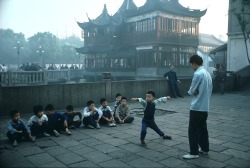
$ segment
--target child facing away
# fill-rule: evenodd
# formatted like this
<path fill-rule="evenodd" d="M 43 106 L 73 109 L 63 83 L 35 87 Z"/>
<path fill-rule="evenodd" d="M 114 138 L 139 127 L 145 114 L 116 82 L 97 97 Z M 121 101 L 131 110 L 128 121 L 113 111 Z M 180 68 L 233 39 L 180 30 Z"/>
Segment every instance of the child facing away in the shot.
<path fill-rule="evenodd" d="M 121 104 L 121 99 L 122 97 L 120 93 L 117 93 L 116 96 L 116 100 L 114 104 L 114 114 L 112 115 L 116 116 L 116 113 L 115 115 L 117 107 Z"/>
<path fill-rule="evenodd" d="M 93 129 L 95 128 L 100 129 L 99 121 L 102 116 L 102 111 L 96 108 L 94 103 L 95 102 L 91 100 L 87 102 L 87 107 L 84 108 L 83 115 L 84 116 L 83 121 L 83 125 L 84 125 L 88 128 Z"/>
<path fill-rule="evenodd" d="M 28 125 L 30 128 L 32 135 L 36 137 L 40 135 L 42 135 L 46 137 L 47 137 L 51 136 L 47 133 L 51 132 L 49 130 L 48 124 L 48 120 L 47 116 L 43 113 L 43 107 L 41 105 L 37 105 L 33 107 L 33 110 L 34 114 L 30 119 L 29 118 Z"/>
<path fill-rule="evenodd" d="M 35 139 L 31 134 L 31 133 L 30 129 L 22 119 L 20 119 L 20 113 L 16 110 L 14 110 L 10 112 L 10 115 L 11 119 L 8 123 L 7 127 L 8 129 L 7 136 L 9 139 L 11 143 L 14 147 L 18 145 L 18 142 L 20 142 L 23 136 L 24 138 L 30 141 L 35 141 Z"/>
<path fill-rule="evenodd" d="M 116 123 L 121 124 L 128 123 L 132 123 L 134 119 L 134 117 L 131 117 L 130 114 L 130 110 L 128 106 L 127 105 L 127 99 L 126 97 L 122 97 L 121 100 L 121 104 L 117 107 L 116 111 L 116 115 L 115 119 Z"/>
<path fill-rule="evenodd" d="M 144 109 L 144 115 L 142 119 L 141 136 L 140 135 L 141 145 L 145 147 L 146 147 L 145 138 L 147 133 L 147 129 L 148 127 L 152 129 L 162 137 L 164 138 L 162 139 L 167 139 L 171 140 L 172 139 L 170 136 L 164 135 L 164 134 L 158 127 L 155 122 L 154 118 L 156 107 L 156 105 L 162 102 L 166 103 L 165 102 L 171 97 L 163 97 L 155 100 L 155 93 L 152 91 L 148 91 L 146 94 L 146 102 L 144 99 L 140 98 L 133 98 L 130 100 L 135 101 L 139 101 L 143 107 Z"/>
<path fill-rule="evenodd" d="M 66 108 L 66 112 L 63 115 L 65 119 L 66 120 L 67 120 L 68 127 L 72 129 L 80 127 L 82 119 L 82 114 L 79 112 L 75 112 L 73 111 L 74 109 L 72 105 L 68 105 Z"/>
<path fill-rule="evenodd" d="M 101 120 L 100 118 L 100 123 L 102 124 L 106 124 L 111 127 L 115 127 L 117 125 L 113 122 L 115 122 L 114 119 L 114 115 L 113 117 L 112 111 L 110 107 L 109 105 L 108 107 L 108 103 L 106 99 L 104 98 L 100 99 L 101 108 L 100 106 L 99 110 L 101 110 L 103 114 Z"/>
<path fill-rule="evenodd" d="M 65 131 L 63 132 L 67 135 L 71 135 L 71 133 L 68 129 L 67 121 L 64 117 L 63 114 L 59 113 L 60 112 L 55 112 L 54 109 L 53 105 L 49 104 L 45 107 L 46 114 L 48 118 L 48 124 L 52 133 L 55 133 L 53 134 L 57 137 L 60 136 L 60 132 Z"/>

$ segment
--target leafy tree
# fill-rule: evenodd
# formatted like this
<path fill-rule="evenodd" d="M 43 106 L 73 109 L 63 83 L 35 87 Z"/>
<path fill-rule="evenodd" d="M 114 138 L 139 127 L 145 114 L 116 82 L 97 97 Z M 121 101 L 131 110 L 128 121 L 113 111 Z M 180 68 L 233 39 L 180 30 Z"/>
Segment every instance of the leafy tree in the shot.
<path fill-rule="evenodd" d="M 59 45 L 59 40 L 56 36 L 49 32 L 38 32 L 38 33 L 28 39 L 28 41 L 29 47 L 31 51 L 30 58 L 32 58 L 33 61 L 38 61 L 39 63 L 40 50 L 44 52 L 41 53 L 42 56 L 43 64 L 53 63 L 57 61 L 59 54 L 60 56 L 61 50 L 61 49 Z"/>
<path fill-rule="evenodd" d="M 240 3 L 240 8 L 235 8 L 237 7 L 232 8 L 229 12 L 230 12 L 235 16 L 237 20 L 243 35 L 244 39 L 245 46 L 247 55 L 247 58 L 250 65 L 250 60 L 249 55 L 247 41 L 249 39 L 250 33 L 250 0 L 232 0 L 232 2 L 233 4 Z"/>
<path fill-rule="evenodd" d="M 15 33 L 13 30 L 9 29 L 0 29 L 0 63 L 7 64 L 18 64 L 18 55 L 17 42 L 19 42 L 19 48 L 20 64 L 24 62 L 28 59 L 29 52 L 30 52 L 26 41 L 25 38 L 24 34 L 20 33 Z"/>

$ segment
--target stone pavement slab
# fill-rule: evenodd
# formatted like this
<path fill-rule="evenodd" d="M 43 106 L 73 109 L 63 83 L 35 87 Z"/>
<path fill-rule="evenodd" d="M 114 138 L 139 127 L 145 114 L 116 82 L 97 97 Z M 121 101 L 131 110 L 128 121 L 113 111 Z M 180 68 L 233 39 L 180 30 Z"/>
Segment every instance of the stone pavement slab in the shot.
<path fill-rule="evenodd" d="M 222 94 L 213 94 L 211 100 L 211 108 L 208 119 L 208 126 L 210 146 L 210 151 L 208 156 L 200 156 L 200 159 L 190 160 L 181 159 L 183 155 L 189 153 L 188 136 L 189 106 L 191 101 L 191 97 L 172 99 L 165 104 L 161 104 L 157 108 L 176 112 L 175 113 L 156 116 L 155 119 L 158 125 L 167 135 L 171 135 L 174 140 L 164 140 L 153 131 L 149 129 L 145 140 L 148 146 L 144 148 L 140 146 L 140 139 L 141 117 L 135 116 L 135 121 L 131 124 L 126 124 L 112 128 L 103 126 L 98 130 L 87 129 L 82 127 L 71 131 L 73 135 L 69 136 L 63 134 L 59 137 L 45 137 L 37 138 L 34 143 L 24 141 L 20 143 L 14 148 L 10 145 L 6 137 L 6 125 L 10 118 L 0 118 L 0 167 L 224 167 L 250 167 L 250 102 L 250 87 L 247 90 Z M 137 109 L 141 108 L 140 104 L 129 102 L 130 109 Z M 31 115 L 21 115 L 26 123 Z M 82 110 L 82 107 L 77 110 Z"/>

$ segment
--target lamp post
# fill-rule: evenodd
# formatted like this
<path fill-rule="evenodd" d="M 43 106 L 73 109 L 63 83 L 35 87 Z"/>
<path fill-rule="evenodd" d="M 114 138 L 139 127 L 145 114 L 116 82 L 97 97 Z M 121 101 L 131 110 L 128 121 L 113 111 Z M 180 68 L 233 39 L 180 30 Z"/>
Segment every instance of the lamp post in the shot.
<path fill-rule="evenodd" d="M 43 67 L 43 62 L 42 57 L 42 53 L 44 53 L 44 49 L 43 51 L 41 46 L 39 46 L 39 50 L 37 50 L 37 53 L 39 53 L 40 59 L 40 65 L 42 69 Z"/>
<path fill-rule="evenodd" d="M 16 48 L 17 49 L 18 61 L 18 70 L 20 70 L 20 49 L 23 49 L 23 47 L 20 47 L 20 41 L 17 41 L 17 46 L 13 48 Z"/>

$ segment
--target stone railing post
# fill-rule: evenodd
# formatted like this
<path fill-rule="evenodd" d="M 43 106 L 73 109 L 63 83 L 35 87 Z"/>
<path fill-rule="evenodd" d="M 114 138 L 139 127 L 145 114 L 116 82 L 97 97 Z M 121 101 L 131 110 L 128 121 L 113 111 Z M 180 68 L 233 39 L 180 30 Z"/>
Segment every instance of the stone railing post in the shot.
<path fill-rule="evenodd" d="M 109 72 L 105 72 L 103 73 L 102 74 L 102 81 L 106 82 L 105 83 L 105 95 L 106 99 L 111 99 L 112 95 L 111 96 L 112 92 L 112 88 L 110 87 L 112 87 L 111 82 L 111 73 Z"/>
<path fill-rule="evenodd" d="M 68 69 L 67 74 L 67 81 L 69 82 L 71 78 L 71 71 L 72 70 Z"/>
<path fill-rule="evenodd" d="M 43 70 L 43 76 L 44 84 L 47 85 L 48 83 L 47 70 Z"/>
<path fill-rule="evenodd" d="M 12 72 L 10 71 L 7 72 L 8 80 L 8 86 L 11 86 L 13 84 L 12 79 Z"/>

